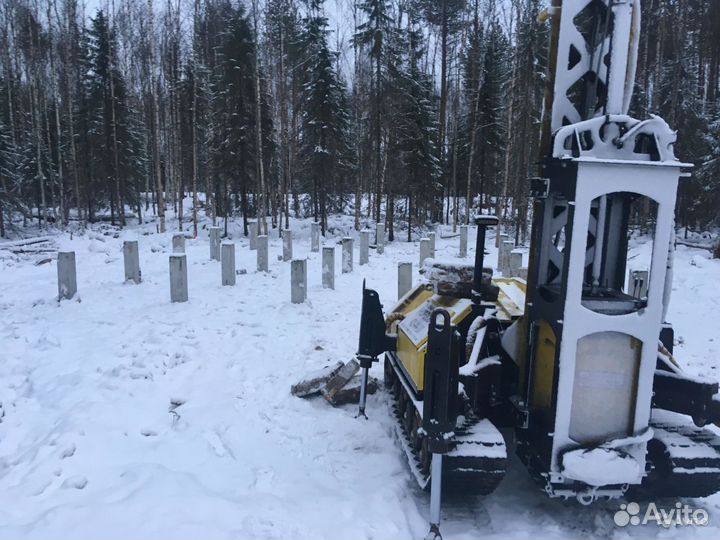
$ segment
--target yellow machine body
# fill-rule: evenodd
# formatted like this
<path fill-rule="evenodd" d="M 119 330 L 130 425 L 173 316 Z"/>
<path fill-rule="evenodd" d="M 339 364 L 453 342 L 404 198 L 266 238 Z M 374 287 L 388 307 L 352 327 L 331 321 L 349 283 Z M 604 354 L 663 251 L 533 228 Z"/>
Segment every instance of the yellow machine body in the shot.
<path fill-rule="evenodd" d="M 535 376 L 532 382 L 531 397 L 531 407 L 543 410 L 545 413 L 549 412 L 552 406 L 552 399 L 555 381 L 555 364 L 557 344 L 557 338 L 552 328 L 546 321 L 542 320 L 538 324 L 537 344 L 535 350 L 535 357 L 534 361 L 535 369 Z"/>
<path fill-rule="evenodd" d="M 419 285 L 406 294 L 393 311 L 391 331 L 397 334 L 397 355 L 400 365 L 417 392 L 422 392 L 424 388 L 424 379 L 425 357 L 428 338 L 427 331 L 431 313 L 436 308 L 446 309 L 451 317 L 452 324 L 458 326 L 471 315 L 473 306 L 470 299 L 438 295 L 434 293 L 432 284 L 425 283 Z M 522 315 L 524 303 L 525 289 L 524 279 L 495 279 L 493 283 L 501 289 L 495 305 L 498 317 L 505 320 L 513 320 Z"/>

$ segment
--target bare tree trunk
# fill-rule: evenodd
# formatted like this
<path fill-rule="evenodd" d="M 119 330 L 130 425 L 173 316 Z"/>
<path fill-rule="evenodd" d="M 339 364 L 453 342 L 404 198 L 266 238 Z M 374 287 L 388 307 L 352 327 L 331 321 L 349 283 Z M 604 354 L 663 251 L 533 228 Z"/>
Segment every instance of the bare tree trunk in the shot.
<path fill-rule="evenodd" d="M 161 152 L 159 121 L 159 110 L 157 91 L 156 85 L 160 82 L 155 80 L 154 72 L 153 43 L 154 28 L 153 17 L 153 0 L 148 0 L 149 30 L 150 28 L 149 42 L 150 89 L 152 98 L 152 109 L 154 138 L 155 160 L 154 166 L 155 178 L 155 188 L 157 199 L 157 212 L 160 221 L 159 232 L 164 233 L 166 229 L 165 222 L 165 205 L 160 166 Z"/>
<path fill-rule="evenodd" d="M 438 146 L 444 186 L 449 194 L 450 186 L 446 179 L 445 168 L 445 150 L 447 122 L 448 82 L 448 48 L 449 26 L 447 6 L 448 0 L 440 0 L 442 7 L 441 36 L 441 62 L 439 124 L 439 135 Z M 444 213 L 445 199 L 443 196 L 443 203 L 440 217 L 441 221 Z"/>
<path fill-rule="evenodd" d="M 45 136 L 46 146 L 48 150 L 48 168 L 49 192 L 50 198 L 48 206 L 48 211 L 49 215 L 52 215 L 54 221 L 57 221 L 57 213 L 55 205 L 56 200 L 55 189 L 55 182 L 53 181 L 52 142 L 50 120 L 47 108 L 48 104 L 47 95 L 42 101 L 43 120 L 45 125 Z"/>
<path fill-rule="evenodd" d="M 662 0 L 659 1 L 658 18 L 660 22 L 656 44 L 655 61 L 655 70 L 652 101 L 652 111 L 657 114 L 659 112 L 660 102 L 660 94 L 659 89 L 661 85 L 662 73 L 662 68 L 663 64 L 662 59 L 662 53 L 664 45 L 665 35 L 665 26 L 662 21 L 664 20 L 663 13 L 664 9 Z"/>
<path fill-rule="evenodd" d="M 192 179 L 193 201 L 192 213 L 194 238 L 198 236 L 198 218 L 197 214 L 198 206 L 198 200 L 197 183 L 198 179 L 197 146 L 197 132 L 196 128 L 197 118 L 197 80 L 198 76 L 197 61 L 197 29 L 199 14 L 199 0 L 194 0 L 194 6 L 192 51 L 193 73 L 192 110 L 192 124 L 191 128 L 192 134 Z"/>
<path fill-rule="evenodd" d="M 68 218 L 65 196 L 63 161 L 63 157 L 61 149 L 62 134 L 59 109 L 60 109 L 60 100 L 58 95 L 57 78 L 57 71 L 55 67 L 55 59 L 54 48 L 51 41 L 49 48 L 50 59 L 52 96 L 54 107 L 56 142 L 56 151 L 58 163 L 59 203 L 59 210 L 62 226 L 66 225 Z M 52 0 L 48 0 L 47 11 L 47 15 L 48 27 L 52 27 L 51 22 L 52 18 L 51 9 L 54 3 Z"/>
<path fill-rule="evenodd" d="M 518 73 L 518 58 L 519 50 L 515 46 L 512 62 L 509 102 L 507 118 L 507 132 L 506 149 L 504 161 L 504 168 L 502 194 L 500 203 L 501 213 L 497 213 L 497 217 L 501 220 L 502 226 L 505 230 L 507 227 L 507 208 L 508 186 L 510 181 L 512 160 L 515 155 L 515 128 L 514 124 L 515 116 L 515 97 L 517 93 Z M 496 234 L 496 247 L 499 247 L 500 238 L 500 234 Z M 522 15 L 518 14 L 519 18 Z"/>
<path fill-rule="evenodd" d="M 472 172 L 478 129 L 477 122 L 479 114 L 479 95 L 481 84 L 481 79 L 478 75 L 478 84 L 476 90 L 474 110 L 473 119 L 471 129 L 471 137 L 468 161 L 467 175 L 466 196 L 466 209 L 465 224 L 469 226 L 472 206 L 471 194 L 472 184 Z"/>
<path fill-rule="evenodd" d="M 170 59 L 171 77 L 171 105 L 172 145 L 172 151 L 173 175 L 175 186 L 174 194 L 179 231 L 183 231 L 184 197 L 184 190 L 180 127 L 180 106 L 179 87 L 180 75 L 179 71 L 180 27 L 180 1 L 176 0 L 177 5 L 173 6 L 171 0 L 168 0 L 168 11 L 174 15 L 170 22 L 172 27 L 172 38 Z"/>
<path fill-rule="evenodd" d="M 256 42 L 255 49 L 255 91 L 256 105 L 255 109 L 256 115 L 256 133 L 257 155 L 259 182 L 259 201 L 258 205 L 260 214 L 258 224 L 259 231 L 263 234 L 267 234 L 267 225 L 266 221 L 267 207 L 263 157 L 262 111 L 259 56 L 258 11 L 257 0 L 252 0 L 254 29 Z"/>
<path fill-rule="evenodd" d="M 284 213 L 285 228 L 289 228 L 289 194 L 291 162 L 291 157 L 289 115 L 288 108 L 290 101 L 286 68 L 285 63 L 287 52 L 287 48 L 284 24 L 280 29 L 280 59 L 279 72 L 280 86 L 279 105 L 280 107 L 281 139 L 282 148 L 280 154 L 281 187 L 280 216 L 279 224 L 282 228 L 283 215 Z"/>
<path fill-rule="evenodd" d="M 362 184 L 361 161 L 361 145 L 358 137 L 356 137 L 355 146 L 356 150 L 355 189 L 354 226 L 356 231 L 360 231 L 360 223 L 362 200 Z M 353 40 L 354 73 L 353 80 L 353 102 L 355 127 L 359 132 L 360 120 L 360 111 L 359 94 L 360 74 L 359 51 L 357 40 Z M 358 13 L 357 2 L 353 1 L 353 31 L 357 33 L 358 23 Z"/>
<path fill-rule="evenodd" d="M 477 84 L 475 90 L 472 119 L 471 124 L 471 137 L 468 160 L 466 187 L 466 207 L 465 224 L 469 226 L 472 206 L 471 194 L 472 184 L 472 173 L 476 144 L 478 127 L 477 125 L 479 113 L 479 95 L 481 87 L 482 78 L 480 73 L 476 71 L 477 65 L 475 64 L 472 68 L 477 78 Z M 476 0 L 474 8 L 474 31 L 476 35 L 479 33 L 479 23 L 478 0 Z"/>
<path fill-rule="evenodd" d="M 457 166 L 458 158 L 458 141 L 459 123 L 458 118 L 460 113 L 459 109 L 460 81 L 459 64 L 456 74 L 455 96 L 453 100 L 455 113 L 455 119 L 453 123 L 453 145 L 452 168 L 452 182 L 453 214 L 453 232 L 456 233 L 459 217 L 459 198 Z M 448 207 L 450 203 L 448 200 Z"/>
<path fill-rule="evenodd" d="M 111 118 L 113 150 L 113 164 L 114 186 L 119 218 L 121 227 L 125 227 L 126 223 L 123 198 L 122 199 L 121 183 L 119 173 L 118 145 L 117 132 L 116 97 L 115 95 L 114 76 L 115 64 L 114 47 L 111 45 L 109 49 L 110 78 Z M 112 32 L 115 17 L 114 0 L 112 6 L 110 32 Z"/>
<path fill-rule="evenodd" d="M 407 241 L 410 242 L 412 241 L 412 194 L 410 193 L 407 198 L 407 216 L 408 232 Z"/>
<path fill-rule="evenodd" d="M 47 226 L 48 218 L 45 189 L 46 179 L 42 167 L 42 146 L 41 123 L 39 107 L 38 84 L 36 76 L 34 82 L 30 85 L 33 113 L 33 120 L 35 136 L 36 150 L 36 173 L 39 184 L 40 192 L 40 205 L 38 219 L 39 227 Z"/>

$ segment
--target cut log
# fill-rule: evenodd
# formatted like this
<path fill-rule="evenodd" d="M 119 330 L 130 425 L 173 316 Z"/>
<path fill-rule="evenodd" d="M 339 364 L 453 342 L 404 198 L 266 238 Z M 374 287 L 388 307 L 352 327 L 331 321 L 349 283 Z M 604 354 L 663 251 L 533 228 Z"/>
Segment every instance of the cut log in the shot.
<path fill-rule="evenodd" d="M 298 397 L 310 397 L 320 393 L 321 389 L 326 385 L 328 381 L 338 373 L 345 363 L 338 361 L 337 363 L 323 368 L 307 374 L 297 383 L 291 386 L 291 394 Z"/>
<path fill-rule="evenodd" d="M 345 364 L 327 383 L 322 389 L 321 392 L 325 399 L 331 403 L 333 403 L 335 396 L 353 377 L 359 371 L 360 367 L 359 363 L 353 359 Z"/>
<path fill-rule="evenodd" d="M 359 402 L 360 394 L 360 389 L 362 381 L 360 376 L 356 375 L 342 388 L 336 392 L 330 403 L 334 406 L 349 404 L 356 404 Z M 368 395 L 374 394 L 378 388 L 378 383 L 377 379 L 371 377 L 368 381 L 367 390 Z"/>
<path fill-rule="evenodd" d="M 49 247 L 46 249 L 34 249 L 12 248 L 0 248 L 1 249 L 9 252 L 15 254 L 35 254 L 50 253 L 57 252 L 57 247 Z"/>
<path fill-rule="evenodd" d="M 54 243 L 54 238 L 46 236 L 44 237 L 36 237 L 19 240 L 0 242 L 0 249 L 14 247 L 26 246 L 39 243 L 50 242 Z"/>
<path fill-rule="evenodd" d="M 681 239 L 676 239 L 676 243 L 683 246 L 698 249 L 706 250 L 712 252 L 714 248 L 712 244 L 708 244 L 698 243 L 688 241 Z"/>

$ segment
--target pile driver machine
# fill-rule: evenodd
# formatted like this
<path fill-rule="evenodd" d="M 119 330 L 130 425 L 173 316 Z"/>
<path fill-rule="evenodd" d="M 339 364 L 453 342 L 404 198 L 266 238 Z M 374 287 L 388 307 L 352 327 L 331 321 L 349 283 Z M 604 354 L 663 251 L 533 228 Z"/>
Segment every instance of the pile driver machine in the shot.
<path fill-rule="evenodd" d="M 657 496 L 702 497 L 720 491 L 720 439 L 705 424 L 720 422 L 719 384 L 686 374 L 673 356 L 673 331 L 666 318 L 671 289 L 676 191 L 689 167 L 676 159 L 673 148 L 677 134 L 658 116 L 640 120 L 627 116 L 634 83 L 640 27 L 640 0 L 554 0 L 547 13 L 552 26 L 544 116 L 545 122 L 538 177 L 530 180 L 529 190 L 533 199 L 533 223 L 527 281 L 511 276 L 496 277 L 484 264 L 485 229 L 498 224 L 495 216 L 481 215 L 474 218 L 478 231 L 474 267 L 428 264 L 425 281 L 407 293 L 385 318 L 377 292 L 364 288 L 358 357 L 367 381 L 367 371 L 383 354 L 385 384 L 391 394 L 399 438 L 419 485 L 431 489 L 431 537 L 439 536 L 440 488 L 488 494 L 502 481 L 508 462 L 505 434 L 511 433 L 518 458 L 549 497 L 574 498 L 586 505 L 600 498 L 618 498 L 635 489 Z M 653 249 L 646 263 L 643 285 L 628 283 L 628 245 L 631 217 L 640 208 L 651 217 Z M 365 405 L 365 392 L 361 392 L 361 411 Z"/>

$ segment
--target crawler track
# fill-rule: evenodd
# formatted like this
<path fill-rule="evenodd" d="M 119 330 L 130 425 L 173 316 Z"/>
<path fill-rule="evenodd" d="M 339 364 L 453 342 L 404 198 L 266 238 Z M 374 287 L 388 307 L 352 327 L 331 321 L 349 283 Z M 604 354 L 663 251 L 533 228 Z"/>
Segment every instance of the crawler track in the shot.
<path fill-rule="evenodd" d="M 444 489 L 465 494 L 487 494 L 492 492 L 504 477 L 507 465 L 507 456 L 505 443 L 501 434 L 489 420 L 476 418 L 468 403 L 464 402 L 465 416 L 459 418 L 453 441 L 454 445 L 443 461 Z M 422 402 L 415 400 L 393 353 L 387 353 L 385 360 L 385 383 L 392 396 L 392 411 L 396 421 L 396 431 L 406 454 L 412 471 L 421 488 L 429 489 L 431 456 L 427 450 L 427 444 L 422 432 Z"/>
<path fill-rule="evenodd" d="M 656 436 L 648 443 L 648 456 L 654 468 L 643 483 L 642 488 L 656 496 L 666 497 L 705 497 L 720 491 L 720 437 L 710 430 L 693 426 L 688 417 L 664 411 L 654 410 L 651 425 Z"/>

